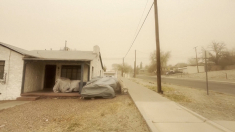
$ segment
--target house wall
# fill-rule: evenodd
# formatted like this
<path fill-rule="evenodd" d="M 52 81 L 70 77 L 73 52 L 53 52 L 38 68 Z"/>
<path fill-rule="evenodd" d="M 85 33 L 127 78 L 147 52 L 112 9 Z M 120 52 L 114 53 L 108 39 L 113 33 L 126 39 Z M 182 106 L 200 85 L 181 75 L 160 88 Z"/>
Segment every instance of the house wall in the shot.
<path fill-rule="evenodd" d="M 6 78 L 6 83 L 4 83 L 4 79 L 2 80 L 0 80 L 0 100 L 14 100 L 18 97 L 20 96 L 21 90 L 22 78 L 23 68 L 23 64 L 22 55 L 16 52 L 2 46 L 0 46 L 0 60 L 4 60 L 5 62 L 4 72 L 7 74 L 5 78 Z"/>
<path fill-rule="evenodd" d="M 99 76 L 103 76 L 104 71 L 103 71 L 100 58 L 98 54 L 97 55 L 91 62 L 90 65 L 90 79 L 93 77 Z M 94 67 L 93 75 L 92 73 L 92 67 Z M 101 75 L 100 73 L 101 71 Z"/>
<path fill-rule="evenodd" d="M 191 74 L 192 73 L 197 73 L 197 66 L 187 66 L 187 73 Z M 198 66 L 199 72 L 205 72 L 205 70 L 204 66 Z"/>
<path fill-rule="evenodd" d="M 44 68 L 45 70 L 44 65 L 44 64 L 40 62 L 30 62 L 26 64 L 25 74 L 24 91 L 25 92 L 30 92 L 40 90 L 43 88 Z"/>

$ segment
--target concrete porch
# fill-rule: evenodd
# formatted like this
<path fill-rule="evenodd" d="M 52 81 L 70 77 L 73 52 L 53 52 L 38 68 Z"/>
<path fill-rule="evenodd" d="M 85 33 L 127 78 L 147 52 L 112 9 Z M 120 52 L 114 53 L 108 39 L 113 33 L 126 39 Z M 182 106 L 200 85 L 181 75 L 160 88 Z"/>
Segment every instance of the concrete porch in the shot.
<path fill-rule="evenodd" d="M 49 90 L 39 90 L 37 91 L 22 93 L 20 98 L 19 96 L 16 100 L 21 101 L 34 101 L 40 98 L 41 97 L 80 97 L 80 96 L 79 92 L 63 93 L 54 93 L 53 91 Z"/>
<path fill-rule="evenodd" d="M 80 97 L 80 94 L 78 92 L 64 93 L 54 93 L 53 91 L 45 90 L 41 90 L 37 91 L 30 92 L 24 93 L 22 93 L 21 96 L 40 96 L 55 97 Z"/>

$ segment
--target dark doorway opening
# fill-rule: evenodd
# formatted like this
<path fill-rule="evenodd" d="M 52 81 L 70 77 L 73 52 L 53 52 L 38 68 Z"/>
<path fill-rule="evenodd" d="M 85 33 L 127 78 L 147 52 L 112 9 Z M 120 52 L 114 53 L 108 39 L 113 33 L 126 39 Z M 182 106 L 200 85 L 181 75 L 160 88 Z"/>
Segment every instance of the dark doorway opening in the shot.
<path fill-rule="evenodd" d="M 56 65 L 46 65 L 45 70 L 45 76 L 44 85 L 44 89 L 48 90 L 52 90 L 53 86 L 54 88 L 55 83 L 55 79 L 56 69 Z"/>

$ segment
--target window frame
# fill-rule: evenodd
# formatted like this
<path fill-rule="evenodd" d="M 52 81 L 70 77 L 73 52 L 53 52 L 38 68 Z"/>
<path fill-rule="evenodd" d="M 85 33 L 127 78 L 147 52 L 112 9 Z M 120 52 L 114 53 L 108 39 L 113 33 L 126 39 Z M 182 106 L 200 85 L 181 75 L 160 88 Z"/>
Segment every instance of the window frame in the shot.
<path fill-rule="evenodd" d="M 0 67 L 2 67 L 2 71 L 4 72 L 0 73 L 0 80 L 4 80 L 4 75 L 5 63 L 6 65 L 5 60 L 0 60 Z M 4 63 L 1 63 L 2 62 Z"/>
<path fill-rule="evenodd" d="M 62 65 L 61 68 L 61 72 L 60 77 L 64 77 L 67 78 L 71 80 L 81 80 L 81 73 L 82 73 L 81 69 L 81 65 Z M 70 70 L 71 70 L 70 73 L 67 71 Z M 76 72 L 74 72 L 72 71 L 76 70 Z M 65 72 L 65 76 L 63 75 L 64 73 Z M 69 73 L 71 75 L 68 75 Z M 76 77 L 73 76 L 75 75 Z M 63 71 L 64 69 L 65 71 Z M 73 73 L 77 73 L 75 74 Z"/>

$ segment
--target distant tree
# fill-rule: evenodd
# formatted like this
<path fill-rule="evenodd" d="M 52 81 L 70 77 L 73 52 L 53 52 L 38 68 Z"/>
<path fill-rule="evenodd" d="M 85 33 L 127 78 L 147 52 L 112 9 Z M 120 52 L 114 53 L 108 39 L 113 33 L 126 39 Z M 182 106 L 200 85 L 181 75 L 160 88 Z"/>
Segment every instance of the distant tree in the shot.
<path fill-rule="evenodd" d="M 123 64 L 113 64 L 112 66 L 114 70 L 122 71 L 122 69 L 124 73 L 129 73 L 133 71 L 133 68 L 129 65 L 126 63 L 125 62 L 123 67 Z"/>
<path fill-rule="evenodd" d="M 227 51 L 223 52 L 223 53 L 219 61 L 219 65 L 222 66 L 222 70 L 223 69 L 228 65 L 234 65 L 235 63 L 235 54 L 234 56 L 233 51 L 228 52 L 230 51 Z"/>
<path fill-rule="evenodd" d="M 217 65 L 219 65 L 219 62 L 221 58 L 226 50 L 226 45 L 223 43 L 221 43 L 213 41 L 209 46 L 209 49 L 212 51 L 208 53 L 212 56 L 208 59 L 213 62 Z"/>
<path fill-rule="evenodd" d="M 120 64 L 112 64 L 112 69 L 116 71 L 117 71 Z"/>
<path fill-rule="evenodd" d="M 142 61 L 140 64 L 140 69 L 144 68 L 142 66 Z"/>
<path fill-rule="evenodd" d="M 151 62 L 148 68 L 148 72 L 153 73 L 151 72 L 156 72 L 157 63 L 156 62 L 156 50 L 150 54 L 150 60 Z M 166 67 L 167 66 L 167 62 L 169 61 L 171 55 L 169 51 L 167 52 L 165 52 L 161 51 L 160 54 L 161 63 L 161 67 Z"/>
<path fill-rule="evenodd" d="M 188 60 L 188 64 L 191 65 L 196 65 L 197 63 L 196 64 L 196 59 L 194 58 L 189 58 Z"/>

